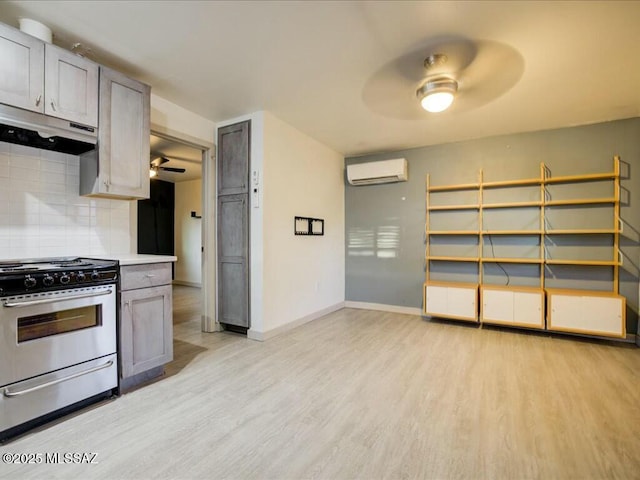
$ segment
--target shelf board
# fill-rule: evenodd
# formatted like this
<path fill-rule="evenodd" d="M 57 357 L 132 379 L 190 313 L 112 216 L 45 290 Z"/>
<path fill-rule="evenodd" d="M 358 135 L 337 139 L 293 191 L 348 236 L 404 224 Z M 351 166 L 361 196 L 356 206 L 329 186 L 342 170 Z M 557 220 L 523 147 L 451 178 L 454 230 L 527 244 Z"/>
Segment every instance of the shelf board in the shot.
<path fill-rule="evenodd" d="M 471 263 L 479 262 L 479 257 L 468 257 L 446 256 L 426 256 L 427 260 L 443 261 L 462 262 L 473 262 Z"/>
<path fill-rule="evenodd" d="M 518 186 L 523 186 L 538 185 L 542 184 L 543 180 L 539 178 L 532 178 L 528 179 L 513 180 L 501 181 L 485 182 L 481 185 L 484 189 L 495 188 L 507 187 Z"/>
<path fill-rule="evenodd" d="M 535 207 L 539 207 L 544 204 L 540 201 L 533 201 L 529 202 L 509 202 L 499 203 L 483 204 L 482 207 L 484 209 L 507 208 L 512 208 Z"/>
<path fill-rule="evenodd" d="M 611 196 L 606 198 L 579 199 L 561 200 L 551 200 L 545 202 L 545 206 L 561 206 L 565 205 L 569 206 L 576 205 L 585 205 L 608 204 L 616 204 L 617 200 Z"/>
<path fill-rule="evenodd" d="M 544 233 L 540 230 L 487 230 L 482 232 L 483 235 L 540 235 Z"/>
<path fill-rule="evenodd" d="M 471 190 L 480 188 L 478 183 L 469 183 L 467 184 L 446 185 L 436 186 L 432 186 L 428 187 L 428 192 L 442 192 L 446 191 L 467 190 Z"/>
<path fill-rule="evenodd" d="M 593 234 L 612 234 L 621 233 L 620 230 L 614 229 L 555 229 L 551 230 L 548 230 L 544 233 L 547 235 L 570 235 Z"/>
<path fill-rule="evenodd" d="M 587 260 L 580 260 L 558 259 L 546 259 L 544 263 L 551 265 L 572 265 L 595 266 L 614 266 L 619 265 L 619 262 L 614 260 L 605 261 Z"/>
<path fill-rule="evenodd" d="M 443 205 L 431 206 L 427 207 L 427 210 L 431 211 L 435 211 L 458 210 L 476 210 L 480 208 L 478 204 L 469 204 L 467 205 Z"/>
<path fill-rule="evenodd" d="M 605 172 L 601 173 L 582 175 L 576 175 L 553 177 L 546 178 L 544 181 L 545 184 L 568 183 L 585 182 L 603 180 L 611 180 L 617 178 L 616 173 L 612 172 Z"/>
<path fill-rule="evenodd" d="M 537 258 L 493 258 L 483 257 L 482 260 L 483 263 L 512 263 L 533 264 L 542 264 L 544 260 Z"/>
<path fill-rule="evenodd" d="M 451 230 L 433 231 L 433 230 L 428 232 L 429 235 L 467 235 L 471 236 L 475 235 L 479 235 L 480 231 L 455 230 Z"/>

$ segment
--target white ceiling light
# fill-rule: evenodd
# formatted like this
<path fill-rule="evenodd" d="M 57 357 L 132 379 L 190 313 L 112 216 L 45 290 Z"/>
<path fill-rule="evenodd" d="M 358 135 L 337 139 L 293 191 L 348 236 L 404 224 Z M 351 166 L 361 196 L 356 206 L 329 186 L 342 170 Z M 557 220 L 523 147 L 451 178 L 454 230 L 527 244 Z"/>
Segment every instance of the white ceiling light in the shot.
<path fill-rule="evenodd" d="M 434 77 L 428 78 L 426 82 L 418 89 L 416 93 L 423 109 L 429 112 L 435 113 L 443 111 L 450 107 L 454 100 L 458 85 L 457 81 L 447 76 L 440 75 Z M 424 61 L 424 67 L 426 71 L 437 69 L 447 63 L 448 57 L 443 54 L 434 54 L 427 57 Z"/>
<path fill-rule="evenodd" d="M 157 176 L 158 174 L 157 168 L 151 167 L 149 171 L 149 174 L 150 178 L 153 178 Z"/>
<path fill-rule="evenodd" d="M 421 103 L 422 108 L 429 112 L 435 113 L 443 111 L 450 107 L 454 100 L 458 85 L 455 80 L 445 77 L 440 77 L 426 82 L 422 87 L 417 90 L 417 96 Z"/>

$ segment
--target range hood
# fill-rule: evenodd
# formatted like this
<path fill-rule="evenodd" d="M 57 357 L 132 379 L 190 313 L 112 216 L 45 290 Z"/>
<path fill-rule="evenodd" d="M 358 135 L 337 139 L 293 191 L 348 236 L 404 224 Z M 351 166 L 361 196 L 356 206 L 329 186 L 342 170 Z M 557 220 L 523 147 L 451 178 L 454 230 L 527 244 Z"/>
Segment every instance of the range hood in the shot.
<path fill-rule="evenodd" d="M 96 128 L 57 118 L 5 105 L 0 105 L 0 141 L 76 155 L 96 149 L 98 132 Z"/>

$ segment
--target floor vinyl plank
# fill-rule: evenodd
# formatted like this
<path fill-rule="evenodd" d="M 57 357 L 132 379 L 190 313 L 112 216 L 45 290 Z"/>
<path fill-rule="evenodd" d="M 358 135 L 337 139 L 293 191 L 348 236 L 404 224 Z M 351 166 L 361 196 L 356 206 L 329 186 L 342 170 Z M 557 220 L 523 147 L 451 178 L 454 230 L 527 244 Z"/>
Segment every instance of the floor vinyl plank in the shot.
<path fill-rule="evenodd" d="M 200 333 L 199 303 L 191 297 L 174 329 L 176 360 L 167 366 L 165 377 L 116 399 L 103 403 L 36 430 L 0 447 L 0 452 L 98 452 L 98 465 L 1 465 L 0 478 L 123 479 L 385 479 L 408 478 L 438 479 L 603 478 L 640 478 L 640 349 L 631 346 L 428 321 L 416 316 L 345 308 L 262 343 L 232 333 Z M 197 296 L 193 290 L 181 294 Z"/>

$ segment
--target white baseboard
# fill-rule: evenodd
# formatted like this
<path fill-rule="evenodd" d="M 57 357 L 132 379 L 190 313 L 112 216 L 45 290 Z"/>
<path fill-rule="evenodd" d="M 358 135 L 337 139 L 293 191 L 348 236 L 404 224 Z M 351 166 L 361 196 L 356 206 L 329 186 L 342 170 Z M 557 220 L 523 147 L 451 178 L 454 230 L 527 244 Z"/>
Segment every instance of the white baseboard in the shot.
<path fill-rule="evenodd" d="M 283 325 L 277 327 L 263 332 L 255 331 L 249 329 L 246 336 L 250 339 L 260 341 L 264 341 L 304 324 L 317 319 L 341 309 L 345 307 L 344 302 L 340 302 L 330 306 Z"/>
<path fill-rule="evenodd" d="M 383 304 L 363 302 L 345 301 L 345 308 L 351 308 L 372 310 L 396 313 L 415 315 L 422 315 L 422 311 L 420 308 L 399 306 Z"/>
<path fill-rule="evenodd" d="M 180 280 L 174 280 L 173 279 L 172 284 L 192 287 L 201 288 L 202 287 L 201 283 L 192 282 Z"/>

